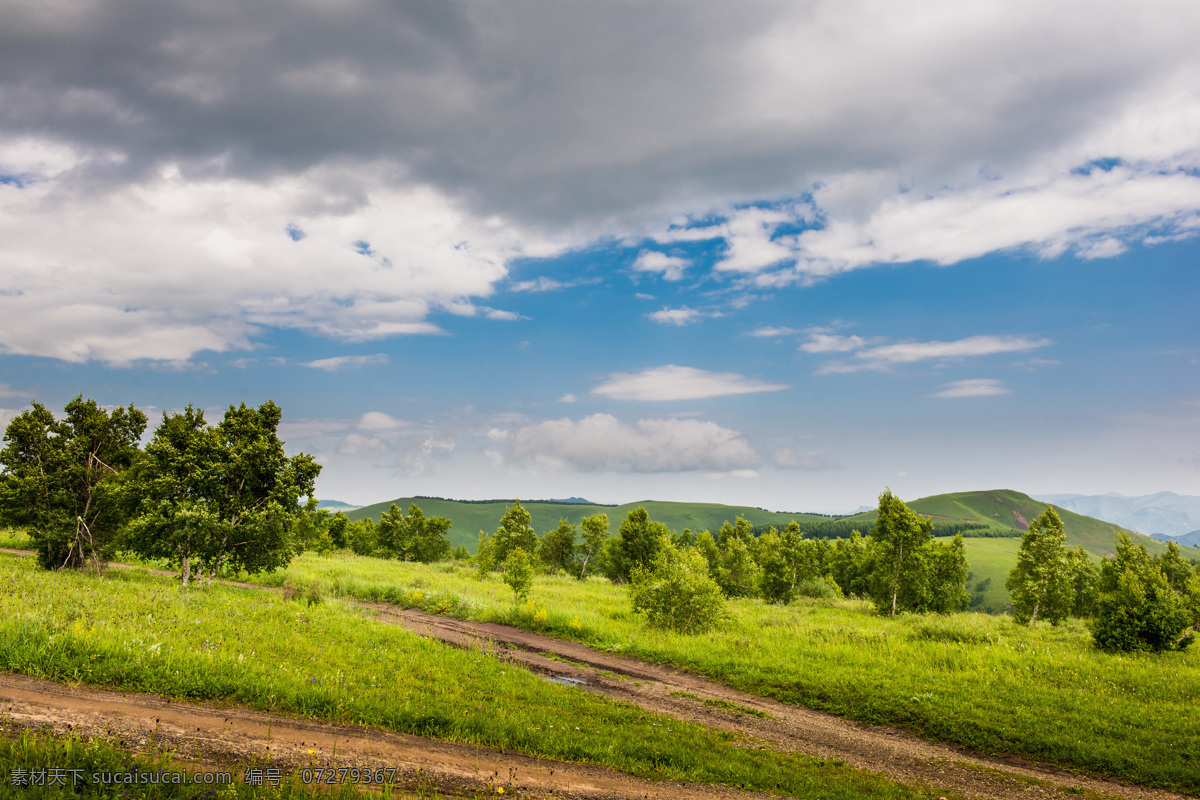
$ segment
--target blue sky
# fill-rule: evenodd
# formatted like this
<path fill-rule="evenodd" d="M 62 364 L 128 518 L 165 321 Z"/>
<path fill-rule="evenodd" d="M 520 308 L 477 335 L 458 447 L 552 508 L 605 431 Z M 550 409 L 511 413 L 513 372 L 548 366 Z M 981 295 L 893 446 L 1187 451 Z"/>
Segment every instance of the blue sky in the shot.
<path fill-rule="evenodd" d="M 904 497 L 1005 486 L 1032 493 L 1193 493 L 1200 480 L 1200 277 L 1200 58 L 1193 52 L 1200 11 L 1191 3 L 1024 3 L 926 2 L 894 9 L 866 3 L 751 3 L 736 14 L 722 4 L 418 4 L 236 7 L 179 0 L 157 12 L 80 4 L 59 15 L 8 2 L 0 54 L 0 422 L 36 399 L 58 408 L 76 394 L 162 413 L 193 402 L 215 419 L 229 403 L 279 402 L 289 449 L 314 453 L 323 464 L 320 496 L 362 503 L 398 496 L 707 500 L 788 510 L 853 511 L 889 486 Z"/>

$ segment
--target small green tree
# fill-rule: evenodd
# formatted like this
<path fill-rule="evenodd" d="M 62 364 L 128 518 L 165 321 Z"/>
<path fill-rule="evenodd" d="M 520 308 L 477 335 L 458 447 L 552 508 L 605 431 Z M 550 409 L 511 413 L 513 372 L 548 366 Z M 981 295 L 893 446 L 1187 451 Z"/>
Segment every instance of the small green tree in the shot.
<path fill-rule="evenodd" d="M 796 587 L 803 581 L 812 579 L 820 574 L 820 547 L 824 542 L 804 541 L 802 532 L 795 521 L 791 521 L 781 535 L 773 528 L 757 540 L 757 560 L 762 570 L 761 591 L 764 599 L 772 603 L 789 604 L 795 596 Z"/>
<path fill-rule="evenodd" d="M 735 518 L 735 522 L 731 525 L 727 520 L 723 522 L 716 538 L 718 545 L 725 547 L 730 540 L 734 538 L 738 539 L 744 542 L 751 542 L 754 540 L 753 529 L 753 525 L 743 517 L 739 515 Z"/>
<path fill-rule="evenodd" d="M 660 546 L 664 536 L 669 542 L 670 532 L 663 523 L 651 520 L 643 506 L 629 511 L 626 518 L 621 524 L 606 566 L 608 577 L 616 582 L 624 582 L 629 580 L 635 566 L 648 566 L 653 560 Z"/>
<path fill-rule="evenodd" d="M 828 570 L 830 575 L 839 587 L 845 597 L 863 597 L 867 594 L 874 568 L 872 551 L 868 546 L 867 541 L 858 530 L 852 530 L 849 539 L 838 539 L 827 556 Z"/>
<path fill-rule="evenodd" d="M 1066 618 L 1072 606 L 1071 571 L 1066 549 L 1066 538 L 1062 522 L 1052 506 L 1047 505 L 1045 511 L 1031 522 L 1023 537 L 1017 556 L 1017 562 L 1004 584 L 1010 593 L 1014 620 L 1034 627 L 1040 617 L 1056 625 Z"/>
<path fill-rule="evenodd" d="M 4 524 L 25 527 L 36 544 L 39 565 L 46 569 L 79 568 L 89 561 L 98 566 L 116 542 L 119 527 L 128 516 L 124 481 L 117 479 L 139 458 L 139 439 L 147 424 L 146 415 L 132 406 L 106 411 L 93 400 L 78 396 L 65 406 L 63 419 L 59 420 L 44 406 L 34 400 L 31 409 L 15 416 L 7 427 L 0 456 L 0 519 Z"/>
<path fill-rule="evenodd" d="M 349 547 L 349 543 L 346 535 L 346 529 L 350 519 L 342 512 L 338 511 L 331 516 L 329 520 L 328 529 L 330 540 L 333 548 L 341 550 Z"/>
<path fill-rule="evenodd" d="M 1151 559 L 1142 544 L 1135 545 L 1127 534 L 1117 534 L 1115 556 L 1104 559 L 1101 565 L 1096 615 L 1091 623 L 1094 642 L 1101 649 L 1114 651 L 1165 650 L 1183 649 L 1191 643 L 1200 601 L 1200 590 L 1194 597 L 1177 590 L 1164 570 L 1163 559 Z"/>
<path fill-rule="evenodd" d="M 522 549 L 531 554 L 535 552 L 538 546 L 538 538 L 531 523 L 531 515 L 517 500 L 507 509 L 500 521 L 500 525 L 496 533 L 489 541 L 489 546 L 492 550 L 495 563 L 504 563 L 512 549 Z"/>
<path fill-rule="evenodd" d="M 330 515 L 327 509 L 318 509 L 316 498 L 310 498 L 295 519 L 293 530 L 293 540 L 297 555 L 308 550 L 324 555 L 335 547 L 330 534 Z"/>
<path fill-rule="evenodd" d="M 956 534 L 949 543 L 932 542 L 929 560 L 930 578 L 930 596 L 928 611 L 945 614 L 963 610 L 970 601 L 970 595 L 965 586 L 969 571 L 964 540 L 961 534 Z"/>
<path fill-rule="evenodd" d="M 583 531 L 582 535 L 583 541 L 579 549 L 579 557 L 581 561 L 579 575 L 581 579 L 585 578 L 595 562 L 602 560 L 606 541 L 609 535 L 609 520 L 606 513 L 598 513 L 591 516 L 582 518 L 580 525 Z"/>
<path fill-rule="evenodd" d="M 889 488 L 879 496 L 878 519 L 871 532 L 871 548 L 873 552 L 874 569 L 870 591 L 877 608 L 881 613 L 887 609 L 893 617 L 900 610 L 922 610 L 929 602 L 927 546 L 932 540 L 932 520 L 913 513 Z"/>
<path fill-rule="evenodd" d="M 633 611 L 645 614 L 650 625 L 687 634 L 698 634 L 714 628 L 726 615 L 724 594 L 708 572 L 708 566 L 702 555 L 693 548 L 676 548 L 667 537 L 663 537 L 655 549 L 655 556 L 649 566 L 635 565 L 631 575 L 630 592 Z"/>
<path fill-rule="evenodd" d="M 1070 615 L 1081 618 L 1090 618 L 1094 613 L 1098 597 L 1098 586 L 1100 571 L 1089 555 L 1081 545 L 1076 550 L 1067 552 L 1072 600 Z"/>
<path fill-rule="evenodd" d="M 562 571 L 574 574 L 578 572 L 578 564 L 576 560 L 576 547 L 575 542 L 576 526 L 571 524 L 564 518 L 560 522 L 557 528 L 546 533 L 542 539 L 538 551 L 539 558 L 550 572 Z"/>
<path fill-rule="evenodd" d="M 513 589 L 516 603 L 523 602 L 528 596 L 532 585 L 533 563 L 533 558 L 526 549 L 516 547 L 510 550 L 504 562 L 503 581 Z"/>
<path fill-rule="evenodd" d="M 736 535 L 726 538 L 720 549 L 718 561 L 718 572 L 714 577 L 727 597 L 755 597 L 759 595 L 762 571 L 753 557 L 747 541 Z"/>
<path fill-rule="evenodd" d="M 368 516 L 358 520 L 347 522 L 344 528 L 344 534 L 347 545 L 355 554 L 362 556 L 373 556 L 377 547 L 377 527 L 373 519 Z"/>

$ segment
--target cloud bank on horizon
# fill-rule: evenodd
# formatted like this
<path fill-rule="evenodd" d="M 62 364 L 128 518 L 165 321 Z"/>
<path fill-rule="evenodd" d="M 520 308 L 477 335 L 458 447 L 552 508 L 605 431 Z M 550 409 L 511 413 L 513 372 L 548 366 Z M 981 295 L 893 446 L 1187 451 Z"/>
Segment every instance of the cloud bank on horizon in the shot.
<path fill-rule="evenodd" d="M 1200 230 L 1200 5 L 1180 0 L 991 3 L 968 0 L 713 3 L 369 2 L 306 4 L 134 0 L 116 5 L 73 0 L 53 5 L 0 2 L 0 356 L 104 370 L 208 370 L 222 353 L 350 377 L 407 363 L 384 342 L 452 340 L 464 332 L 541 326 L 551 313 L 535 302 L 621 281 L 646 333 L 644 354 L 602 359 L 543 395 L 586 405 L 573 420 L 522 405 L 462 411 L 498 470 L 520 465 L 587 473 L 818 471 L 848 462 L 775 421 L 778 435 L 757 432 L 753 415 L 696 421 L 681 413 L 714 414 L 707 401 L 758 403 L 754 414 L 788 418 L 783 399 L 809 378 L 854 380 L 921 373 L 935 380 L 912 396 L 967 403 L 1020 395 L 1015 379 L 996 376 L 1002 362 L 1033 372 L 1057 361 L 1038 354 L 1075 346 L 1090 319 L 1065 332 L 1025 320 L 971 330 L 907 330 L 834 311 L 750 316 L 818 286 L 915 263 L 948 267 L 1000 253 L 1020 259 L 1105 264 L 1152 247 L 1191 242 Z M 329 458 L 356 458 L 423 475 L 465 451 L 464 423 L 413 421 L 374 395 L 342 421 L 323 428 Z M 667 347 L 714 325 L 737 325 L 744 342 L 787 342 L 790 358 Z M 331 353 L 266 352 L 293 341 L 328 343 Z M 701 403 L 654 412 L 636 404 Z M 512 429 L 503 447 L 482 432 Z"/>

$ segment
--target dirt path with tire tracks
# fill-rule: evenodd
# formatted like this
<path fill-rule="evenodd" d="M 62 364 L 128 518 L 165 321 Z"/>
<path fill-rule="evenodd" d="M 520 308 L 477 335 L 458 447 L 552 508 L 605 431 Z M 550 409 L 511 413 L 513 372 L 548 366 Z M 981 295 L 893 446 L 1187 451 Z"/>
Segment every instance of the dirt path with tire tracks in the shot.
<path fill-rule="evenodd" d="M 896 729 L 859 723 L 734 690 L 702 676 L 493 623 L 469 622 L 388 605 L 356 602 L 383 623 L 398 625 L 457 647 L 482 648 L 549 678 L 659 713 L 752 737 L 758 745 L 841 761 L 900 781 L 973 797 L 1004 799 L 1077 797 L 1082 792 L 1130 799 L 1175 800 L 1184 796 L 1075 773 L 1021 759 L 985 755 L 926 740 Z M 504 786 L 525 791 L 598 798 L 669 797 L 715 798 L 753 795 L 723 787 L 653 783 L 594 766 L 570 764 L 358 727 L 330 725 L 237 708 L 176 703 L 151 695 L 128 695 L 50 683 L 12 675 L 0 675 L 0 709 L 21 724 L 46 722 L 91 732 L 113 729 L 138 745 L 169 743 L 187 757 L 206 762 L 264 756 L 292 765 L 337 757 L 400 768 L 405 776 L 436 781 L 440 791 L 474 792 L 484 787 Z"/>

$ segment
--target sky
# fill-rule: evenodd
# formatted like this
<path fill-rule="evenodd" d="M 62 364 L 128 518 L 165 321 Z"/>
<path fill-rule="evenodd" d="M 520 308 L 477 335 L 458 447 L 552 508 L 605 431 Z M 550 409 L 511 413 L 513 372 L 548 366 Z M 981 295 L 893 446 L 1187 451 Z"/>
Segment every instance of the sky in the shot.
<path fill-rule="evenodd" d="M 886 486 L 906 499 L 953 491 L 1007 487 L 1030 493 L 1200 494 L 1200 8 L 1192 0 L 1058 1 L 621 2 L 278 0 L 0 0 L 0 423 L 38 401 L 58 410 L 75 395 L 146 410 L 152 424 L 192 403 L 215 423 L 230 404 L 279 403 L 287 451 L 312 453 L 323 466 L 317 496 L 360 504 L 401 497 L 704 501 L 836 514 L 872 505 Z"/>

